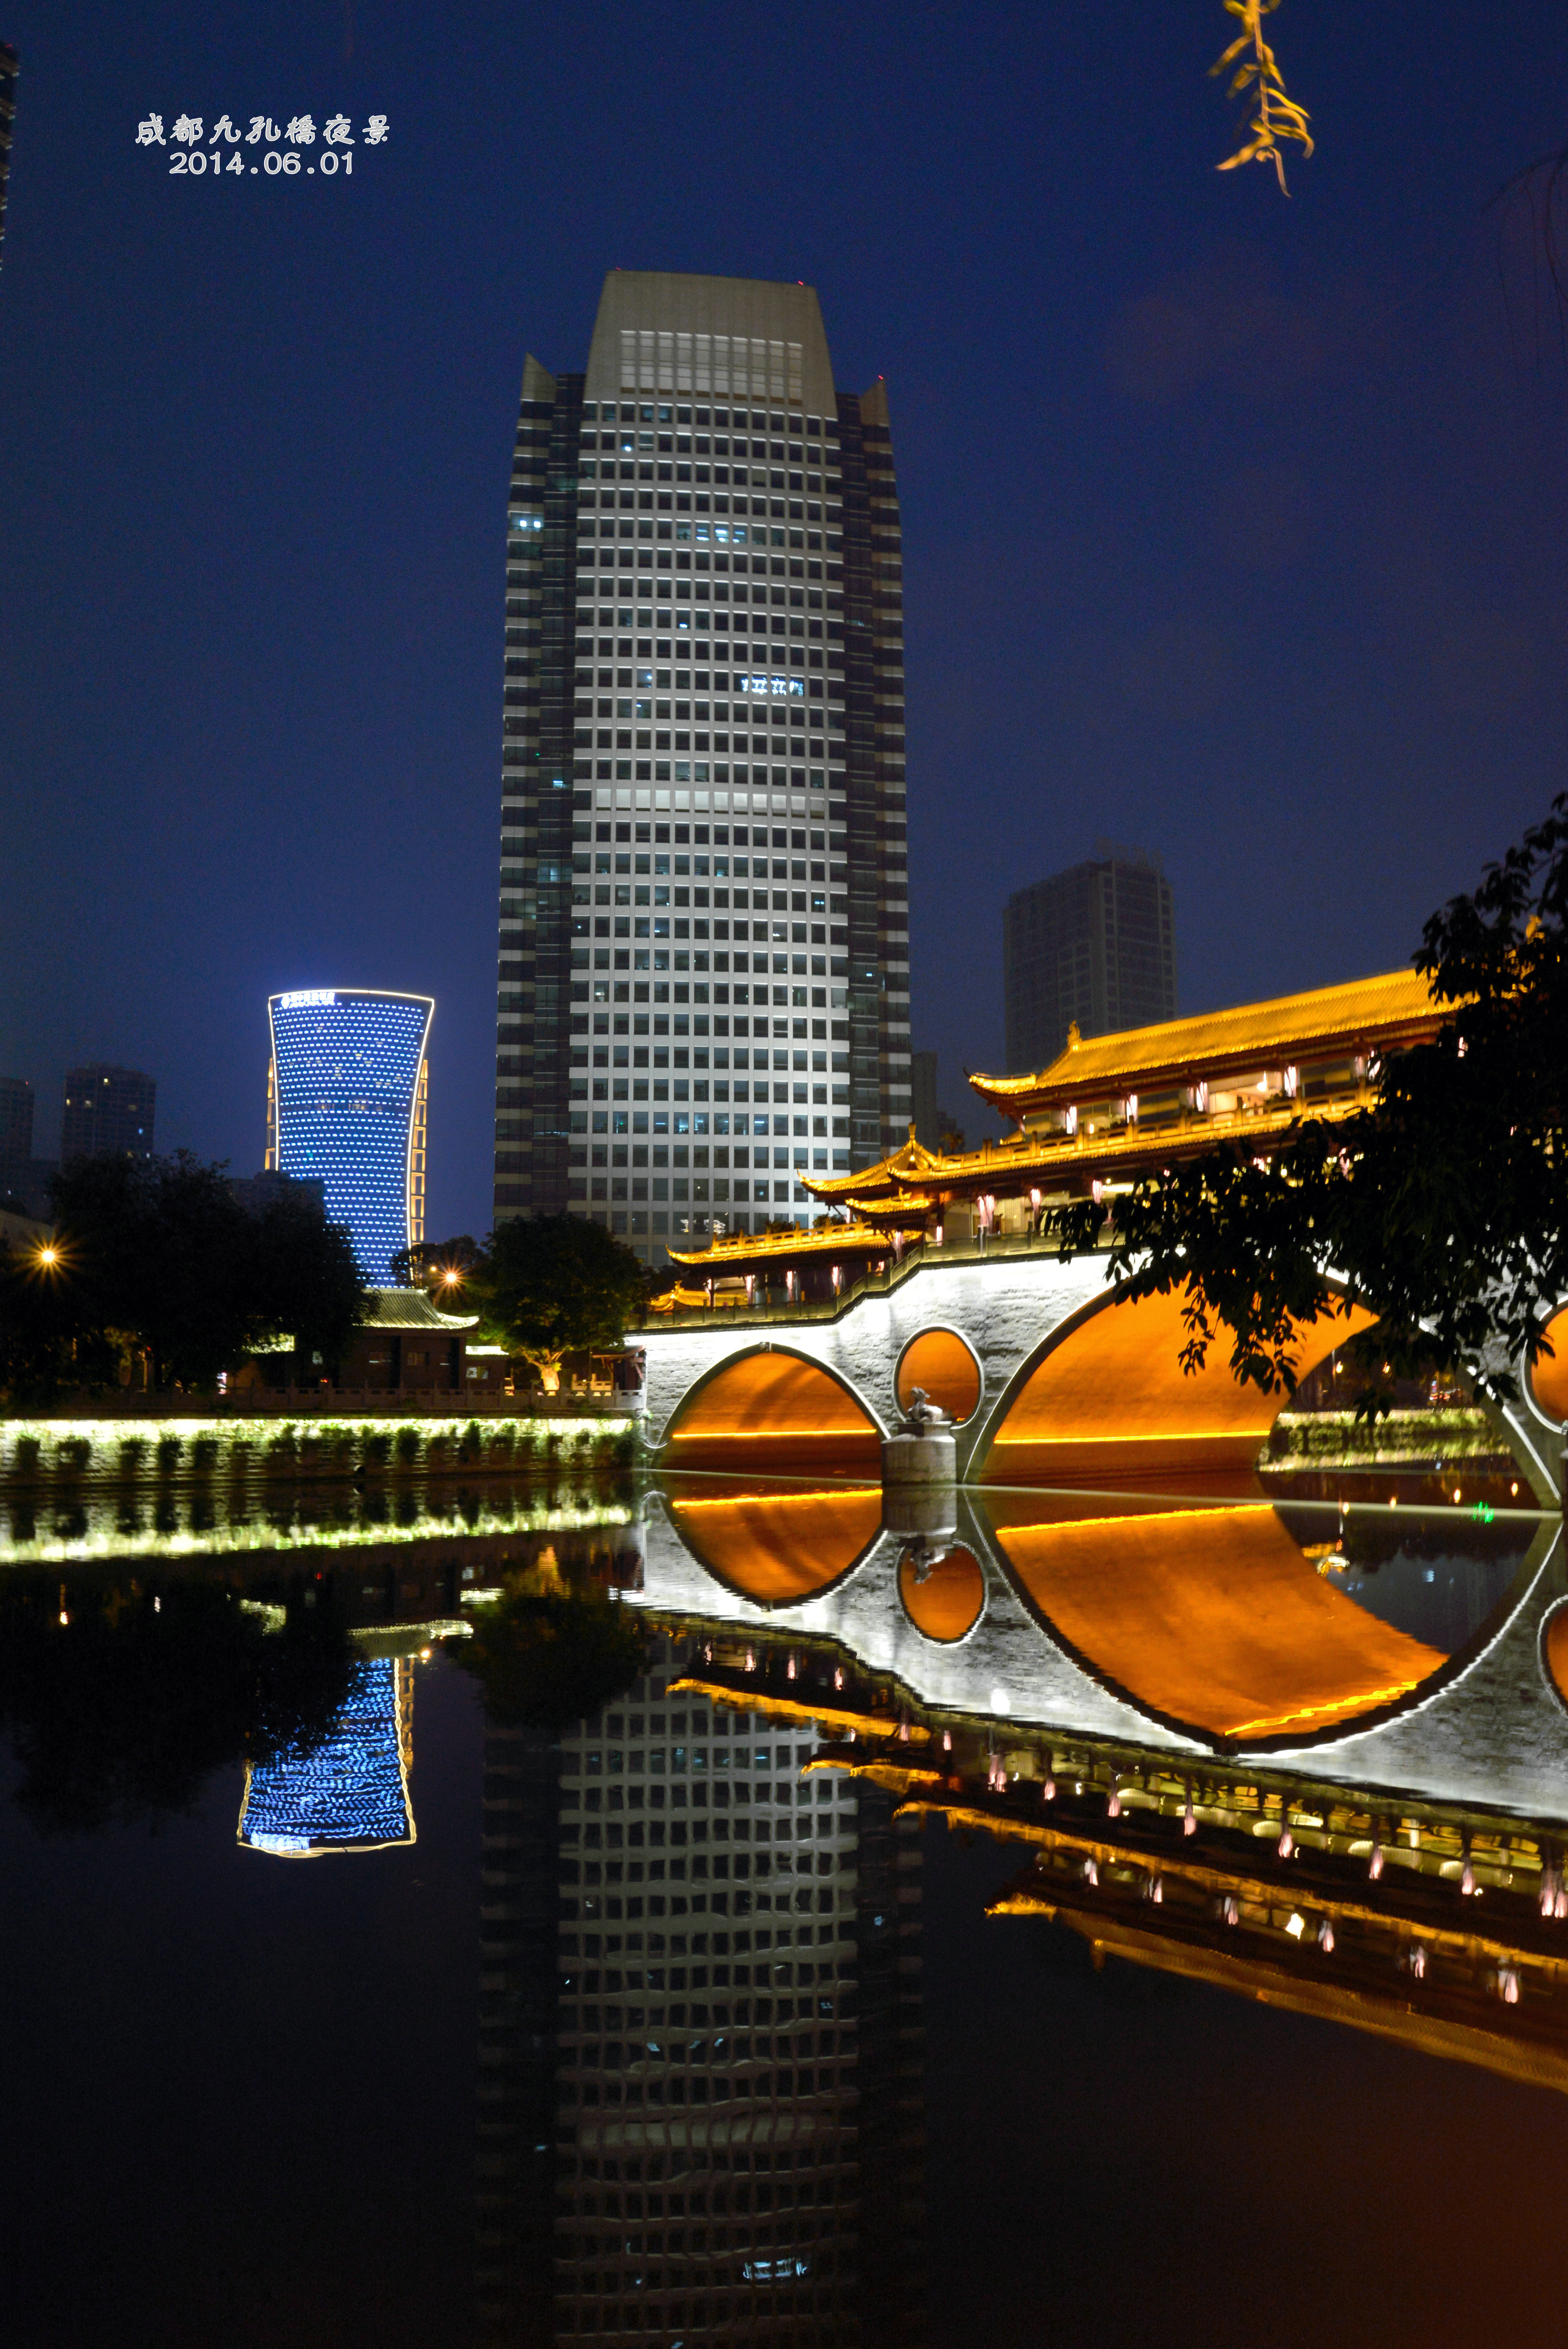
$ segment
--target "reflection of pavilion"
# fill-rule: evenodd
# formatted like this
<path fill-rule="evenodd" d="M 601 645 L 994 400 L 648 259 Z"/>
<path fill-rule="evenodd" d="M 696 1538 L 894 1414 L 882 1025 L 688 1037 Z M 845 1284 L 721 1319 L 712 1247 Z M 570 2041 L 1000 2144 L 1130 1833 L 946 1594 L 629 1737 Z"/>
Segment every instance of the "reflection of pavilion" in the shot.
<path fill-rule="evenodd" d="M 1387 1788 L 1337 1786 L 1289 1773 L 1233 1768 L 982 1720 L 951 1717 L 940 1733 L 865 1674 L 838 1666 L 832 1722 L 807 1772 L 844 1772 L 889 1792 L 904 1821 L 943 1816 L 951 1828 L 1014 1842 L 1027 1863 L 991 1906 L 992 1916 L 1054 1920 L 1083 1939 L 1098 1965 L 1109 1955 L 1568 2093 L 1568 1913 L 1563 1818 L 1522 1819 L 1463 1803 L 1419 1804 Z M 748 1711 L 779 1702 L 778 1664 L 728 1640 L 718 1642 L 685 1692 Z M 827 1659 L 795 1651 L 793 1688 L 803 1709 L 827 1679 Z"/>
<path fill-rule="evenodd" d="M 290 1857 L 375 1850 L 412 1843 L 417 1837 L 407 1775 L 412 1760 L 413 1659 L 408 1656 L 362 1661 L 356 1669 L 353 1689 L 327 1737 L 309 1753 L 247 1768 L 237 1840 L 248 1848 Z"/>

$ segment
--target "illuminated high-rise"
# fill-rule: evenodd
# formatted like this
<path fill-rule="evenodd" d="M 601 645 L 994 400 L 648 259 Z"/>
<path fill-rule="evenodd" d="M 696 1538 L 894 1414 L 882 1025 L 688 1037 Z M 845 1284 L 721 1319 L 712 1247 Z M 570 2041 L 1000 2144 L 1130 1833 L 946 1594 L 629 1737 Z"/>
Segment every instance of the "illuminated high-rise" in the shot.
<path fill-rule="evenodd" d="M 266 1168 L 322 1185 L 327 1218 L 348 1228 L 362 1277 L 373 1287 L 395 1284 L 394 1256 L 424 1239 L 428 1034 L 435 1004 L 428 997 L 349 989 L 308 989 L 277 995 L 269 999 L 272 1052 L 268 1067 Z"/>
<path fill-rule="evenodd" d="M 800 1176 L 862 1167 L 904 1139 L 910 1115 L 901 538 L 885 387 L 838 393 L 816 293 L 803 285 L 615 271 L 605 281 L 585 372 L 554 375 L 527 360 L 509 502 L 500 940 L 495 1217 L 569 1211 L 603 1223 L 655 1264 L 684 1237 L 811 1216 Z"/>

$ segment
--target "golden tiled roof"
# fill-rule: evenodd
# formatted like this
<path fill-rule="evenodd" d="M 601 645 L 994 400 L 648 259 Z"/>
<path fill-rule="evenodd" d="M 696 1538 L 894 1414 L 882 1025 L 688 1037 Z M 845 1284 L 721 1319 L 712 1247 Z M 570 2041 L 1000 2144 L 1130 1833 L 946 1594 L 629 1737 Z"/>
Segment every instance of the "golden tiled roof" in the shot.
<path fill-rule="evenodd" d="M 1098 1133 L 1016 1133 L 982 1148 L 932 1161 L 928 1187 L 921 1193 L 893 1187 L 901 1153 L 855 1174 L 832 1178 L 800 1176 L 806 1187 L 820 1196 L 851 1202 L 858 1216 L 880 1219 L 898 1208 L 911 1223 L 940 1214 L 944 1202 L 991 1192 L 999 1197 L 1016 1197 L 1034 1186 L 1047 1195 L 1076 1187 L 1086 1189 L 1092 1181 L 1132 1180 L 1154 1167 L 1229 1143 L 1253 1151 L 1277 1143 L 1303 1113 L 1301 1102 L 1293 1101 L 1233 1115 L 1203 1115 L 1184 1125 L 1120 1126 Z M 1311 1116 L 1332 1122 L 1352 1113 L 1360 1104 L 1352 1098 L 1312 1105 Z"/>
<path fill-rule="evenodd" d="M 1041 1072 L 1010 1077 L 970 1076 L 970 1084 L 983 1099 L 1013 1115 L 1056 1106 L 1321 1059 L 1401 1048 L 1430 1037 L 1449 1013 L 1435 1001 L 1426 977 L 1407 969 L 1075 1042 Z"/>
<path fill-rule="evenodd" d="M 667 1250 L 672 1262 L 701 1268 L 717 1278 L 749 1262 L 792 1259 L 803 1256 L 885 1255 L 891 1251 L 892 1236 L 890 1231 L 860 1224 L 823 1222 L 809 1230 L 765 1233 L 750 1237 L 737 1235 L 715 1240 L 709 1247 L 692 1251 Z M 904 1236 L 910 1242 L 923 1237 L 923 1223 L 919 1219 Z"/>

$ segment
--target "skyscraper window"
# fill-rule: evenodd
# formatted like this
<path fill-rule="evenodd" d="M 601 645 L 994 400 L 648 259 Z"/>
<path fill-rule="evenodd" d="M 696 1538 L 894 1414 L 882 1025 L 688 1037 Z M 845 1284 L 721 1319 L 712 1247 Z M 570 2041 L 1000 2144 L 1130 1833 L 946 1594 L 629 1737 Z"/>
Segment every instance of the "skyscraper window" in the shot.
<path fill-rule="evenodd" d="M 435 1005 L 429 998 L 361 990 L 312 989 L 277 995 L 268 1000 L 273 1048 L 268 1078 L 267 1168 L 323 1184 L 327 1218 L 348 1227 L 362 1276 L 372 1286 L 394 1285 L 393 1256 L 424 1237 L 428 1032 Z"/>

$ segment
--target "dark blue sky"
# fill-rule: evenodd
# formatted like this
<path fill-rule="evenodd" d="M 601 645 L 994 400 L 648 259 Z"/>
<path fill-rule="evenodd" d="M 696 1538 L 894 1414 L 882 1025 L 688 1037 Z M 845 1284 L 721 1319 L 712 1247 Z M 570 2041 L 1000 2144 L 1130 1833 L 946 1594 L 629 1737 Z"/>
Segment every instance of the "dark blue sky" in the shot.
<path fill-rule="evenodd" d="M 1566 781 L 1568 370 L 1522 206 L 1487 209 L 1512 171 L 1568 138 L 1568 16 L 1559 0 L 1376 11 L 1346 0 L 1284 0 L 1274 36 L 1321 142 L 1284 202 L 1266 171 L 1216 175 L 1232 119 L 1206 69 L 1231 26 L 1216 0 L 948 8 L 454 5 L 0 0 L 0 32 L 24 53 L 0 306 L 0 1067 L 38 1085 L 41 1149 L 55 1148 L 62 1071 L 73 1058 L 119 1058 L 157 1074 L 160 1143 L 260 1164 L 268 991 L 332 982 L 433 992 L 432 1229 L 486 1228 L 489 1208 L 504 497 L 521 357 L 582 367 L 603 271 L 615 265 L 804 278 L 819 286 L 840 381 L 889 380 L 905 531 L 914 1042 L 940 1049 L 944 1100 L 960 1107 L 960 1067 L 1000 1064 L 1000 905 L 1008 890 L 1115 838 L 1160 849 L 1175 885 L 1182 1008 L 1327 980 L 1405 959 L 1429 909 L 1475 874 Z M 391 139 L 346 179 L 179 179 L 134 134 L 145 113 L 388 116 Z"/>

